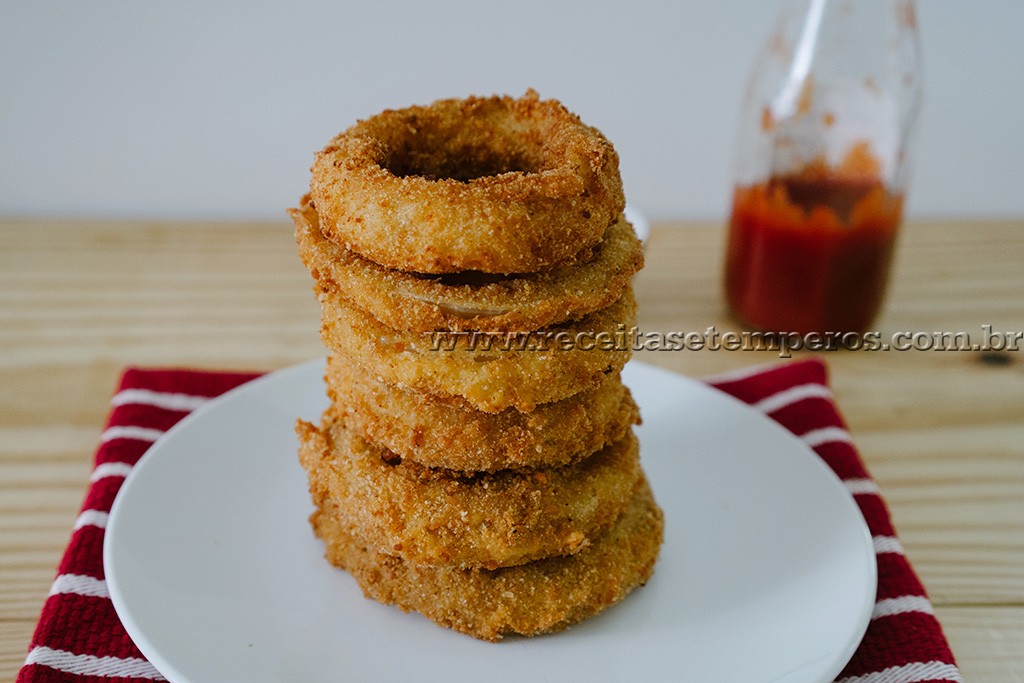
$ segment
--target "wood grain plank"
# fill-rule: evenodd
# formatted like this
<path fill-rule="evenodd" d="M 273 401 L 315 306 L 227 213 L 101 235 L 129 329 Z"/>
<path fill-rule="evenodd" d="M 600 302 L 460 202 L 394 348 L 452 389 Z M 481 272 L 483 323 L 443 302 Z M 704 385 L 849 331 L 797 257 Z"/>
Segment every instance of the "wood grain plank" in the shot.
<path fill-rule="evenodd" d="M 939 607 L 936 612 L 966 681 L 1016 682 L 1024 681 L 1024 661 L 1020 655 L 1024 650 L 1024 607 Z"/>
<path fill-rule="evenodd" d="M 9 681 L 14 681 L 18 671 L 24 663 L 34 627 L 34 621 L 22 620 L 9 620 L 4 618 L 0 620 L 0 680 Z"/>

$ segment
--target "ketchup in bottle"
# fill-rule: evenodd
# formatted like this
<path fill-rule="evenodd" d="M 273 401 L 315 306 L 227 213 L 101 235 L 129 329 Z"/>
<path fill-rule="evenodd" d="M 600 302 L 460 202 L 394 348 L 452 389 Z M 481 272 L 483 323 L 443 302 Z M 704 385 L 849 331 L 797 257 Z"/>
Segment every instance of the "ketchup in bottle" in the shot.
<path fill-rule="evenodd" d="M 864 332 L 878 314 L 883 300 L 903 205 L 903 196 L 889 192 L 881 181 L 870 176 L 848 175 L 815 167 L 735 190 L 726 254 L 725 283 L 728 305 L 746 324 L 759 329 L 802 334 Z"/>
<path fill-rule="evenodd" d="M 725 292 L 730 309 L 747 325 L 767 332 L 833 335 L 867 331 L 882 307 L 902 213 L 907 182 L 908 141 L 920 99 L 917 28 L 913 0 L 789 0 L 754 72 L 746 99 L 725 262 Z"/>

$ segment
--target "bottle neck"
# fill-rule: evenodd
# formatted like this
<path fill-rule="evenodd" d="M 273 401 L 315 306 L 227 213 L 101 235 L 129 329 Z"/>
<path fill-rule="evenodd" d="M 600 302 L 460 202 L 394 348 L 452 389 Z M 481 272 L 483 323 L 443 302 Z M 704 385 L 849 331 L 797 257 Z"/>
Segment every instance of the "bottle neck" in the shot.
<path fill-rule="evenodd" d="M 738 168 L 741 183 L 777 174 L 798 173 L 810 165 L 834 169 L 865 168 L 864 159 L 872 160 L 872 176 L 880 179 L 889 187 L 898 191 L 906 185 L 906 148 L 920 100 L 919 48 L 914 0 L 793 0 L 785 5 L 779 21 L 754 72 L 748 92 L 743 148 L 748 156 Z"/>

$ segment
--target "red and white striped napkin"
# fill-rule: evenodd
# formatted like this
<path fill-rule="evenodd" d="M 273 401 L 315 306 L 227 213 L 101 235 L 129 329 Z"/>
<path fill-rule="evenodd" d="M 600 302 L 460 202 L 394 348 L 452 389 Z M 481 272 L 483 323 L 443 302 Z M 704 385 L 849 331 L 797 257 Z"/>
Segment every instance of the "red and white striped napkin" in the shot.
<path fill-rule="evenodd" d="M 155 438 L 205 401 L 257 376 L 253 374 L 174 370 L 129 369 L 123 375 L 106 428 L 102 434 L 87 495 L 43 610 L 17 683 L 130 683 L 165 680 L 130 640 L 113 609 L 104 579 L 102 548 L 107 513 L 124 478 Z M 806 442 L 836 472 L 854 496 L 873 535 L 878 564 L 879 583 L 873 617 L 861 645 L 837 680 L 843 683 L 935 683 L 963 681 L 925 590 L 903 552 L 877 485 L 867 472 L 831 396 L 824 364 L 814 359 L 721 375 L 707 381 L 770 416 Z"/>

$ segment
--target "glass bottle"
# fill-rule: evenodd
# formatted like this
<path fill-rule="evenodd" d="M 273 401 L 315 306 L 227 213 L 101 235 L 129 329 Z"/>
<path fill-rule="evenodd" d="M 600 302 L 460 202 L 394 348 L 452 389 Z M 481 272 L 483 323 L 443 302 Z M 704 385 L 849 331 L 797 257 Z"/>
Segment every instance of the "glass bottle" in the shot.
<path fill-rule="evenodd" d="M 910 137 L 919 107 L 921 88 L 919 42 L 914 0 L 793 0 L 787 3 L 752 75 L 745 100 L 725 268 L 726 297 L 733 312 L 748 325 L 768 332 L 840 334 L 866 331 L 879 312 L 883 300 L 908 183 Z"/>

